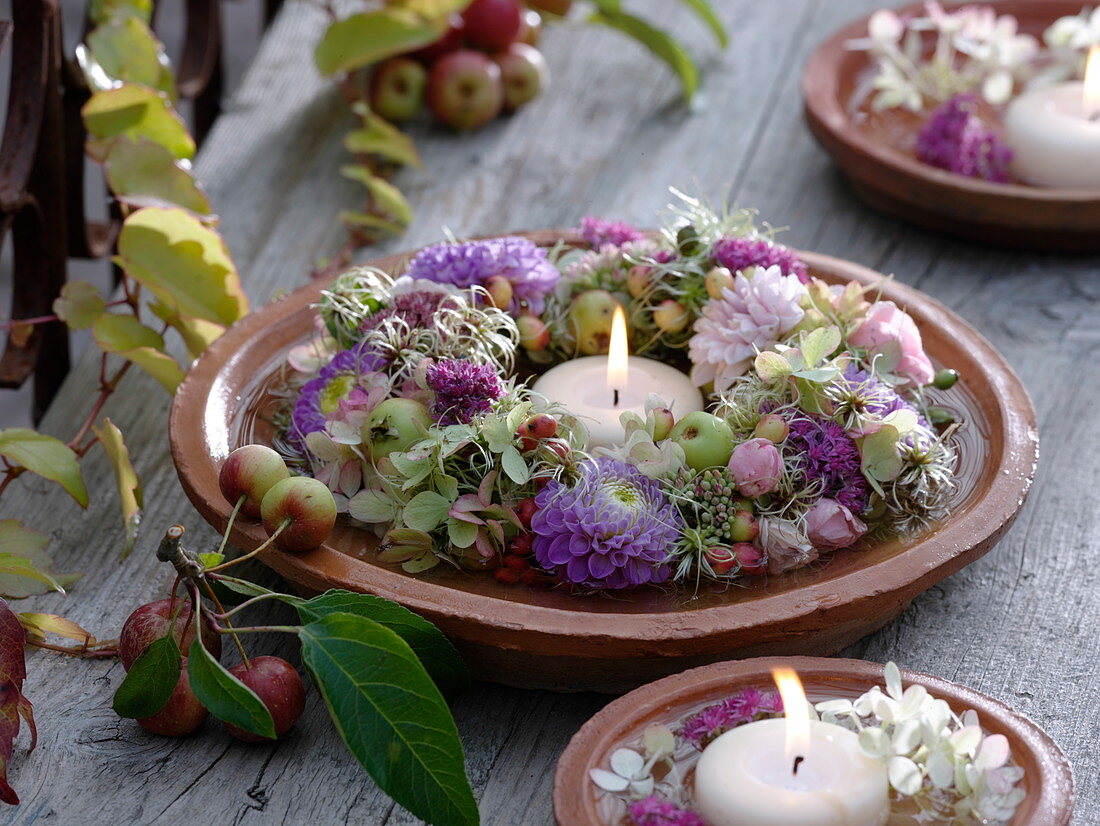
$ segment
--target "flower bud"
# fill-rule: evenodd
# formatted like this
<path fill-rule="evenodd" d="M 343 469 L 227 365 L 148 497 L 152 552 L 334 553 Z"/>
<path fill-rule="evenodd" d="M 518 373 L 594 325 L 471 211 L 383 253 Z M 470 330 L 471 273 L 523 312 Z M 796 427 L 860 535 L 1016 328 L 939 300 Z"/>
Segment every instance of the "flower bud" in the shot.
<path fill-rule="evenodd" d="M 821 498 L 806 514 L 807 533 L 808 537 L 815 547 L 825 550 L 834 550 L 849 547 L 867 532 L 867 526 L 847 508 L 835 500 L 828 498 Z"/>
<path fill-rule="evenodd" d="M 737 446 L 729 459 L 728 468 L 742 496 L 753 498 L 775 490 L 782 472 L 782 459 L 774 443 L 764 438 L 753 438 Z"/>
<path fill-rule="evenodd" d="M 740 566 L 742 573 L 749 575 L 763 575 L 766 571 L 766 556 L 763 550 L 749 542 L 739 542 L 732 546 L 731 550 Z"/>

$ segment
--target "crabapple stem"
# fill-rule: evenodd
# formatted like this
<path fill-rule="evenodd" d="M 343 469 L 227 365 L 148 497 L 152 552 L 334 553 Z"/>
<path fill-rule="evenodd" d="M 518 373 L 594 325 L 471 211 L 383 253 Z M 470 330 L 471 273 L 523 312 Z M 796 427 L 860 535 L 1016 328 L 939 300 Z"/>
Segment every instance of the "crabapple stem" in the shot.
<path fill-rule="evenodd" d="M 238 564 L 259 554 L 273 543 L 282 532 L 286 528 L 293 522 L 288 516 L 279 526 L 269 537 L 269 538 L 254 550 L 242 556 L 207 569 L 203 573 L 210 573 L 219 571 Z"/>
<path fill-rule="evenodd" d="M 231 622 L 226 618 L 225 622 L 228 630 L 238 650 L 246 669 L 251 667 L 250 662 L 245 649 L 241 641 L 234 630 Z M 199 580 L 220 613 L 225 614 L 225 609 L 208 581 L 204 578 Z M 198 621 L 198 638 L 201 643 L 201 620 Z"/>
<path fill-rule="evenodd" d="M 247 494 L 241 494 L 233 508 L 232 512 L 225 529 L 217 554 L 222 555 L 225 550 L 231 530 L 240 509 L 247 500 Z"/>
<path fill-rule="evenodd" d="M 228 621 L 230 617 L 241 611 L 246 609 L 264 600 L 283 597 L 284 595 L 272 592 L 255 596 L 237 605 L 231 609 L 222 613 L 213 615 L 219 619 Z"/>
<path fill-rule="evenodd" d="M 180 543 L 185 531 L 182 525 L 177 524 L 170 527 L 166 532 L 157 550 L 157 558 L 162 561 L 171 563 L 176 569 L 180 576 L 187 579 L 194 579 L 202 574 L 202 565 L 195 559 L 182 547 Z"/>

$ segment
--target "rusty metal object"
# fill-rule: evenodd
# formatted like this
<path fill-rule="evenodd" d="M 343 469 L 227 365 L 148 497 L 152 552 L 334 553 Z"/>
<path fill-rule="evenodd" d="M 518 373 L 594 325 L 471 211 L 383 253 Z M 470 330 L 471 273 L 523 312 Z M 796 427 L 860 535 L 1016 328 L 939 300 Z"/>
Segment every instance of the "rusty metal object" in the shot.
<path fill-rule="evenodd" d="M 59 0 L 25 0 L 14 5 L 12 22 L 11 81 L 6 125 L 0 151 L 0 242 L 9 230 L 12 234 L 14 261 L 11 318 L 23 318 L 47 315 L 65 280 L 67 260 L 66 204 L 66 181 L 63 147 L 63 120 L 60 93 L 62 67 Z M 69 369 L 68 329 L 63 322 L 35 325 L 26 336 L 10 333 L 0 363 L 0 387 L 18 387 L 35 372 L 35 419 L 41 416 Z"/>

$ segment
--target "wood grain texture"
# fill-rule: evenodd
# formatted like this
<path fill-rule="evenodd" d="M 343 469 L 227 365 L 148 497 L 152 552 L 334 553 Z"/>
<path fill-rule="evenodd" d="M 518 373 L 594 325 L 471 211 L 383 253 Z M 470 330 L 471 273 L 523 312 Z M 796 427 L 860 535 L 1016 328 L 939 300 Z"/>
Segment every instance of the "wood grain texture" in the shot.
<path fill-rule="evenodd" d="M 830 31 L 878 6 L 877 0 L 716 0 L 734 38 L 729 52 L 718 56 L 695 21 L 663 0 L 637 0 L 638 8 L 670 20 L 706 59 L 705 107 L 689 116 L 678 102 L 675 81 L 642 50 L 611 33 L 579 28 L 552 31 L 544 42 L 555 87 L 525 110 L 474 135 L 455 137 L 427 125 L 416 132 L 426 169 L 403 173 L 399 181 L 419 213 L 407 236 L 362 254 L 367 257 L 436 240 L 443 225 L 460 235 L 571 225 L 588 212 L 647 222 L 666 203 L 668 183 L 756 206 L 792 245 L 842 257 L 895 274 L 954 308 L 992 340 L 1028 385 L 1039 412 L 1043 449 L 1037 483 L 1014 529 L 990 555 L 918 598 L 899 620 L 846 653 L 947 677 L 1006 701 L 1042 724 L 1066 750 L 1077 770 L 1079 825 L 1100 821 L 1100 756 L 1093 742 L 1100 727 L 1097 656 L 1100 622 L 1100 578 L 1092 562 L 1100 549 L 1097 417 L 1100 395 L 1094 361 L 1100 348 L 1100 259 L 1013 254 L 942 239 L 877 216 L 858 204 L 802 124 L 797 78 L 806 56 Z M 109 700 L 122 675 L 118 663 L 72 661 L 41 653 L 31 655 L 27 693 L 36 706 L 41 742 L 33 755 L 18 749 L 11 780 L 25 802 L 2 813 L 9 823 L 405 824 L 415 822 L 378 791 L 340 744 L 314 691 L 302 722 L 285 743 L 251 746 L 229 740 L 213 722 L 184 742 L 155 738 L 113 715 Z M 311 66 L 311 51 L 325 19 L 306 3 L 289 3 L 279 14 L 243 87 L 209 137 L 197 164 L 254 303 L 303 282 L 311 265 L 344 240 L 334 213 L 356 205 L 360 193 L 336 171 L 347 158 L 339 140 L 352 121 L 335 93 Z M 36 598 L 26 608 L 64 613 L 102 637 L 114 636 L 131 608 L 164 592 L 169 577 L 153 560 L 153 545 L 166 526 L 180 520 L 194 543 L 213 537 L 184 499 L 167 453 L 167 398 L 153 382 L 133 374 L 107 409 L 126 435 L 146 489 L 145 535 L 131 559 L 118 564 L 121 535 L 108 465 L 95 450 L 85 471 L 95 503 L 86 513 L 54 489 L 21 478 L 4 498 L 0 517 L 18 516 L 55 536 L 51 550 L 61 569 L 88 572 L 69 598 Z M 555 760 L 574 731 L 608 700 L 592 695 L 557 695 L 478 685 L 454 704 L 484 822 L 501 826 L 549 825 L 551 784 Z M 46 416 L 46 431 L 67 435 L 83 414 L 97 374 L 87 353 Z M 255 642 L 256 649 L 293 653 L 282 639 Z"/>

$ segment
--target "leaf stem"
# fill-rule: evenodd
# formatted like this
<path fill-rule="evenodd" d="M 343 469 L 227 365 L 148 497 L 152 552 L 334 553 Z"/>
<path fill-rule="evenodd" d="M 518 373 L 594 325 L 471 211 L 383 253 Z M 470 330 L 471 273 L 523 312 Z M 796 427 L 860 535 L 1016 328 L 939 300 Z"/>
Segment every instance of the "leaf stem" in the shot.
<path fill-rule="evenodd" d="M 242 556 L 205 570 L 206 574 L 223 570 L 227 568 L 238 564 L 256 556 L 272 544 L 282 532 L 286 528 L 293 522 L 290 518 L 286 518 L 272 534 L 268 538 L 265 542 L 252 551 Z"/>
<path fill-rule="evenodd" d="M 219 614 L 213 615 L 222 620 L 227 620 L 232 616 L 262 601 L 269 600 L 273 598 L 284 598 L 286 595 L 274 592 L 258 595 L 247 600 L 241 603 L 229 610 Z"/>

